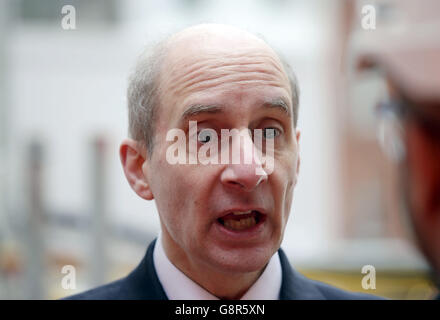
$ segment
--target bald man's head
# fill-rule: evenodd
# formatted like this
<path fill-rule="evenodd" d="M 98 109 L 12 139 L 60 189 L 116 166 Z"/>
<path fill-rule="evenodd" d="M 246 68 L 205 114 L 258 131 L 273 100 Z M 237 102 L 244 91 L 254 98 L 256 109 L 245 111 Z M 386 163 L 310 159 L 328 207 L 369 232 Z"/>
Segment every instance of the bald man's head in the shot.
<path fill-rule="evenodd" d="M 171 92 L 178 93 L 188 90 L 197 85 L 202 86 L 208 83 L 198 77 L 198 72 L 204 68 L 215 69 L 214 65 L 223 67 L 220 73 L 227 69 L 229 64 L 236 69 L 234 74 L 238 76 L 243 72 L 236 65 L 242 65 L 246 72 L 250 68 L 255 68 L 256 72 L 262 71 L 261 67 L 266 64 L 271 64 L 278 72 L 277 77 L 286 79 L 289 84 L 289 94 L 294 126 L 296 127 L 298 115 L 298 89 L 295 76 L 290 67 L 265 41 L 251 33 L 232 26 L 217 24 L 202 24 L 192 26 L 174 34 L 163 40 L 150 50 L 146 50 L 140 57 L 130 78 L 128 90 L 129 132 L 132 138 L 141 143 L 147 150 L 149 155 L 153 152 L 156 122 L 158 118 L 160 106 L 165 103 Z M 227 77 L 218 77 L 219 85 L 226 84 L 230 78 Z M 191 81 L 182 86 L 182 82 L 190 75 L 195 78 Z M 192 73 L 196 69 L 200 70 Z"/>
<path fill-rule="evenodd" d="M 244 46 L 265 47 L 270 50 L 270 48 L 262 39 L 251 33 L 242 29 L 233 26 L 218 24 L 202 24 L 193 26 L 187 28 L 170 36 L 167 41 L 170 46 L 175 47 L 179 46 L 179 44 L 184 46 L 189 44 L 197 46 L 199 44 L 207 47 L 211 46 L 218 50 L 222 48 L 222 45 L 224 50 L 230 50 L 238 46 Z"/>

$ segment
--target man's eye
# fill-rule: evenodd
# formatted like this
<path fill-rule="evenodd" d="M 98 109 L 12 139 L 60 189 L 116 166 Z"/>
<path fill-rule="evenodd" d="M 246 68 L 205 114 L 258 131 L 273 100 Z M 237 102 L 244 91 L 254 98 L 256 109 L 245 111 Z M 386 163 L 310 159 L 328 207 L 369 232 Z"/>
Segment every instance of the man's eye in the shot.
<path fill-rule="evenodd" d="M 207 143 L 211 141 L 214 137 L 213 136 L 215 133 L 216 132 L 212 129 L 202 129 L 198 134 L 198 141 L 201 143 Z"/>
<path fill-rule="evenodd" d="M 270 127 L 263 129 L 263 135 L 264 139 L 273 139 L 279 135 L 280 134 L 280 130 L 276 128 Z"/>

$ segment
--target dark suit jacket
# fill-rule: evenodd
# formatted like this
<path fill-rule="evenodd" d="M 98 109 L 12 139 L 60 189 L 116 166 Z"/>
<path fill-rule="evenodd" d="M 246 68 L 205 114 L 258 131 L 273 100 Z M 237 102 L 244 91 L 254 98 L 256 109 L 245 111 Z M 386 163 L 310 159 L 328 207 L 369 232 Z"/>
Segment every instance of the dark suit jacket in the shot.
<path fill-rule="evenodd" d="M 137 300 L 141 299 L 150 300 L 166 300 L 168 299 L 157 276 L 153 262 L 153 251 L 156 239 L 149 246 L 145 256 L 138 266 L 126 277 L 108 284 L 101 286 L 73 296 L 67 297 L 67 299 L 102 300 L 112 299 L 131 300 Z M 279 254 L 282 270 L 282 284 L 280 292 L 280 300 L 308 299 L 313 300 L 340 299 L 377 299 L 378 297 L 365 294 L 348 292 L 317 281 L 308 279 L 292 268 L 283 250 L 279 249 Z"/>

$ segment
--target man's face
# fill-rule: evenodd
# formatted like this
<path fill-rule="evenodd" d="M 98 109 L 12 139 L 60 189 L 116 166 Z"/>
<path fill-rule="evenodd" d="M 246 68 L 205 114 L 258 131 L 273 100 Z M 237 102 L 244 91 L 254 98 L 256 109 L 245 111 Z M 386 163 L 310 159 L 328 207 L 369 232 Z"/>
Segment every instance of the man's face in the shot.
<path fill-rule="evenodd" d="M 216 39 L 204 36 L 192 40 L 190 46 L 185 38 L 177 41 L 166 57 L 160 81 L 160 104 L 157 115 L 154 151 L 143 167 L 160 215 L 165 250 L 181 267 L 204 266 L 225 273 L 249 272 L 260 270 L 280 246 L 289 214 L 299 166 L 298 145 L 299 134 L 293 126 L 291 92 L 288 80 L 278 59 L 271 49 L 256 39 L 246 39 L 225 37 Z M 274 138 L 274 167 L 271 175 L 256 175 L 257 161 L 250 164 L 170 164 L 166 159 L 167 148 L 174 142 L 166 140 L 167 132 L 172 129 L 182 129 L 188 136 L 188 122 L 197 121 L 198 130 L 209 128 L 215 130 L 220 137 L 221 129 L 257 129 L 274 128 L 276 133 Z M 232 212 L 245 212 L 253 209 L 251 214 L 257 225 L 239 230 L 225 226 L 225 221 L 230 218 Z M 215 111 L 198 113 L 183 117 L 188 108 L 196 105 L 215 106 Z M 252 146 L 252 139 L 249 135 L 238 147 L 231 144 L 231 152 L 248 152 Z M 270 101 L 285 101 L 290 113 L 277 106 L 271 105 Z M 201 148 L 202 142 L 198 142 L 197 148 Z"/>

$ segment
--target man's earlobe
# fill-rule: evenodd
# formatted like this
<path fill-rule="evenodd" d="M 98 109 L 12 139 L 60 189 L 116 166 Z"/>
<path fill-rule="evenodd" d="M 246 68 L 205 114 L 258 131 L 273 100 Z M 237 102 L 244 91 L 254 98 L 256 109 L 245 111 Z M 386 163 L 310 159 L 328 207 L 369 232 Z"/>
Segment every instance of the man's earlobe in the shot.
<path fill-rule="evenodd" d="M 144 166 L 146 159 L 146 154 L 144 150 L 139 146 L 137 142 L 131 139 L 125 139 L 120 146 L 120 158 L 123 169 L 127 180 L 134 191 L 142 198 L 148 200 L 152 200 L 154 197 L 146 177 L 144 173 Z"/>

